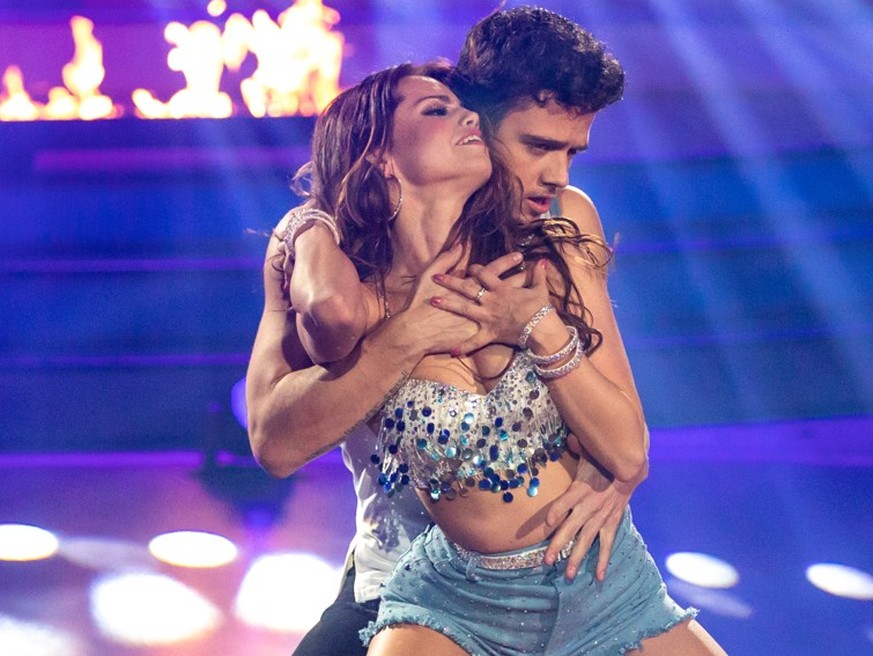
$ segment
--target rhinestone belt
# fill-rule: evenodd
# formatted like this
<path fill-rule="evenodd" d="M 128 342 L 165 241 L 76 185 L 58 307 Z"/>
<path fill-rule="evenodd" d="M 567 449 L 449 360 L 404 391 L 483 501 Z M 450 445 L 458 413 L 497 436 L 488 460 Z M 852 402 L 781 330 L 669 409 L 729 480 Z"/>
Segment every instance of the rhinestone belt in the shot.
<path fill-rule="evenodd" d="M 517 553 L 501 555 L 488 555 L 468 550 L 453 542 L 452 545 L 461 559 L 469 563 L 475 561 L 474 565 L 485 569 L 496 570 L 505 570 L 535 567 L 542 565 L 547 546 L 539 546 Z M 559 553 L 557 561 L 566 559 L 570 554 L 574 545 L 575 541 L 571 540 Z"/>

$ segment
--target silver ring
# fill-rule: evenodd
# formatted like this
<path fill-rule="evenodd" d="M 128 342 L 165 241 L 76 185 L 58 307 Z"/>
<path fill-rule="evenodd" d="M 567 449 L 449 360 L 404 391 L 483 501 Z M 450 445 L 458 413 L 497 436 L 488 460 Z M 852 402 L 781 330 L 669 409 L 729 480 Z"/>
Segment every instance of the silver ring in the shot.
<path fill-rule="evenodd" d="M 483 296 L 486 291 L 487 291 L 485 286 L 483 284 L 475 296 L 474 301 L 479 302 Z"/>

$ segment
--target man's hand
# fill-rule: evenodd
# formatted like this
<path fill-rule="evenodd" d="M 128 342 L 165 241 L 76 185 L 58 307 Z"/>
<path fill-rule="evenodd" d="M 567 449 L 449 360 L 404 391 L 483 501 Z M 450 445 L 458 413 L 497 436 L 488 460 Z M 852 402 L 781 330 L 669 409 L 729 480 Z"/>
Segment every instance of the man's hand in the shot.
<path fill-rule="evenodd" d="M 567 561 L 566 576 L 569 581 L 575 578 L 582 560 L 588 552 L 596 537 L 600 536 L 600 546 L 595 575 L 600 582 L 605 578 L 617 531 L 632 494 L 646 476 L 640 476 L 638 480 L 627 482 L 615 480 L 603 470 L 583 451 L 573 435 L 568 438 L 577 448 L 570 448 L 575 452 L 582 450 L 574 480 L 565 493 L 553 502 L 546 519 L 547 525 L 558 526 L 553 535 L 544 558 L 547 565 L 555 562 L 562 548 L 575 538 L 575 542 Z"/>

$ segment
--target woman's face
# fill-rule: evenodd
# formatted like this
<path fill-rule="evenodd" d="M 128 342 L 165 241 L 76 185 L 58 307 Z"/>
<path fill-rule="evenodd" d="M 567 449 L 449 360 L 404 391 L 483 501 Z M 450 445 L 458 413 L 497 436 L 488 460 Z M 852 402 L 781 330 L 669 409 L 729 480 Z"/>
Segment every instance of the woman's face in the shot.
<path fill-rule="evenodd" d="M 386 157 L 386 176 L 394 175 L 401 180 L 404 188 L 437 185 L 461 190 L 469 195 L 487 181 L 491 173 L 491 160 L 480 133 L 478 115 L 461 106 L 459 100 L 446 86 L 431 78 L 419 76 L 409 76 L 400 81 L 396 92 L 400 100 L 394 115 L 391 147 Z"/>

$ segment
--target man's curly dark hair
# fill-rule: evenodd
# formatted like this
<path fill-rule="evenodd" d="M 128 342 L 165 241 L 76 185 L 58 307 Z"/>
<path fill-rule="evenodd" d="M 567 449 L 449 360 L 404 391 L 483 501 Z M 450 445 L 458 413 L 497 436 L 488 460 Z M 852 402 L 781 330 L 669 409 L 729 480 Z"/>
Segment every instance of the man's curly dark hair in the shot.
<path fill-rule="evenodd" d="M 620 99 L 624 88 L 624 72 L 618 60 L 591 34 L 569 19 L 543 8 L 524 6 L 493 13 L 476 24 L 469 32 L 458 60 L 452 86 L 465 104 L 482 115 L 494 126 L 498 125 L 508 112 L 532 102 L 542 106 L 552 99 L 569 112 L 581 114 L 593 113 Z"/>

